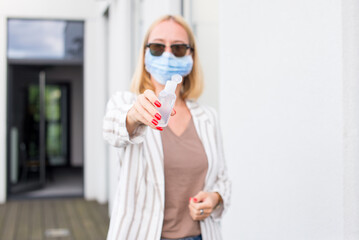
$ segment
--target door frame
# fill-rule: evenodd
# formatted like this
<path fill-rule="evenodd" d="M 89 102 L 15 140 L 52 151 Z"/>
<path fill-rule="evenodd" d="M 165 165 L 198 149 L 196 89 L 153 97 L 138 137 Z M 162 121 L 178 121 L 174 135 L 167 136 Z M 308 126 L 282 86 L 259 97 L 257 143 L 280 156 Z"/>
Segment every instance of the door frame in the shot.
<path fill-rule="evenodd" d="M 10 113 L 12 104 L 13 84 L 13 71 L 12 66 L 20 65 L 25 66 L 38 66 L 45 70 L 49 67 L 59 67 L 66 66 L 81 67 L 82 77 L 82 87 L 81 91 L 84 92 L 84 66 L 83 62 L 79 61 L 65 61 L 61 60 L 51 61 L 50 65 L 48 60 L 39 60 L 33 61 L 28 59 L 24 60 L 15 60 L 7 59 L 7 81 L 6 110 L 6 169 L 6 199 L 11 198 L 12 193 L 10 192 L 11 178 L 10 172 L 11 170 L 11 140 L 10 131 L 12 122 L 10 119 Z M 71 104 L 72 92 L 71 81 L 65 82 L 61 82 L 56 79 L 52 79 L 50 82 L 46 81 L 46 84 L 61 84 L 69 86 L 69 102 L 68 100 L 69 109 L 71 109 Z M 83 190 L 83 195 L 84 193 L 85 187 L 84 183 L 85 179 L 84 175 L 85 171 L 85 164 L 84 159 L 82 160 L 83 164 L 82 168 L 83 176 L 82 180 Z M 84 125 L 84 104 L 83 102 L 82 113 L 82 122 Z M 69 132 L 71 132 L 71 118 L 67 117 L 69 118 L 68 124 Z M 68 144 L 71 145 L 71 138 L 72 137 L 68 136 Z M 84 133 L 81 138 L 84 146 Z M 68 146 L 70 152 L 71 150 L 71 146 Z M 81 148 L 82 152 L 84 153 L 84 148 Z"/>

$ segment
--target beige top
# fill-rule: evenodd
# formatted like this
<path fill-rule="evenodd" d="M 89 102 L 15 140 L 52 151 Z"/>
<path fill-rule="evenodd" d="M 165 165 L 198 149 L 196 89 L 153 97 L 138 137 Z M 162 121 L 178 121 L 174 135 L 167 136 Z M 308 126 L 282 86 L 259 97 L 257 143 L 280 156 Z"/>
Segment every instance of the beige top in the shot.
<path fill-rule="evenodd" d="M 180 238 L 200 235 L 201 233 L 199 221 L 195 221 L 190 217 L 188 206 L 190 197 L 194 197 L 199 191 L 203 190 L 205 178 L 207 173 L 208 166 L 208 162 L 205 150 L 195 128 L 192 117 L 186 129 L 179 137 L 173 133 L 168 126 L 161 133 L 164 157 L 165 192 L 165 207 L 162 234 L 161 238 Z"/>

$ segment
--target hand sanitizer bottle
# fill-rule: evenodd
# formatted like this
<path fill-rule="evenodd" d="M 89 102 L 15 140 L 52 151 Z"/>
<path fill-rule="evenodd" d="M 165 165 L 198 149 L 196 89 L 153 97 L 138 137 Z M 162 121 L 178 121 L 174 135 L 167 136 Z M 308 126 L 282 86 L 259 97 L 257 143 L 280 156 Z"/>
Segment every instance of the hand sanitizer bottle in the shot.
<path fill-rule="evenodd" d="M 170 118 L 173 107 L 175 103 L 176 97 L 175 91 L 178 84 L 182 82 L 182 76 L 178 74 L 176 74 L 171 77 L 171 80 L 167 81 L 164 90 L 163 90 L 159 93 L 159 97 L 158 97 L 161 104 L 161 107 L 157 108 L 162 117 L 157 126 L 162 127 L 166 127 Z"/>

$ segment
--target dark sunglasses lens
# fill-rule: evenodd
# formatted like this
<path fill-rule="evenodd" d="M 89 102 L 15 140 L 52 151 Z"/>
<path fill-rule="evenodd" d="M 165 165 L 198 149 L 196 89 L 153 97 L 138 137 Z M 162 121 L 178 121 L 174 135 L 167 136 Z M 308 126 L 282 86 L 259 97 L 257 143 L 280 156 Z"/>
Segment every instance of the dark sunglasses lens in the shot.
<path fill-rule="evenodd" d="M 165 47 L 164 45 L 160 44 L 150 44 L 149 46 L 151 54 L 154 56 L 161 56 L 163 54 Z"/>
<path fill-rule="evenodd" d="M 187 45 L 173 45 L 171 46 L 172 52 L 176 57 L 181 57 L 185 56 L 188 48 Z"/>

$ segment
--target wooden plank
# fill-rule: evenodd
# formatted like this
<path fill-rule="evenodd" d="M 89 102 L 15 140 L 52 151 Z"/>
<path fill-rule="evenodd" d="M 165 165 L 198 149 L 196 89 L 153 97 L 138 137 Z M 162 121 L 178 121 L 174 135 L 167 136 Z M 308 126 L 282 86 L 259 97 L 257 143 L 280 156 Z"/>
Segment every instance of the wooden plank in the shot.
<path fill-rule="evenodd" d="M 17 228 L 16 232 L 14 240 L 15 239 L 28 239 L 30 228 L 30 205 L 29 201 L 20 201 L 22 202 L 18 202 L 19 208 L 18 207 L 19 211 L 17 222 Z"/>
<path fill-rule="evenodd" d="M 0 239 L 7 239 L 11 240 L 15 238 L 16 223 L 18 211 L 18 206 L 19 206 L 17 202 L 13 202 L 11 201 L 6 204 L 7 209 L 6 220 L 5 220 L 3 225 L 4 227 L 2 234 L 0 237 Z"/>
<path fill-rule="evenodd" d="M 42 202 L 38 200 L 34 200 L 30 202 L 31 214 L 30 220 L 31 222 L 31 229 L 29 239 L 32 240 L 43 240 L 44 238 L 44 232 L 43 213 Z"/>
<path fill-rule="evenodd" d="M 71 237 L 73 233 L 71 231 L 71 227 L 69 223 L 70 222 L 65 210 L 65 202 L 68 200 L 56 200 L 53 202 L 54 210 L 56 213 L 56 223 L 57 228 L 62 229 L 68 229 L 70 232 L 70 236 L 58 238 L 60 240 L 72 240 L 73 238 Z"/>
<path fill-rule="evenodd" d="M 76 209 L 81 222 L 85 230 L 89 237 L 88 239 L 95 240 L 102 239 L 102 237 L 99 229 L 91 215 L 88 212 L 88 207 L 86 201 L 82 199 L 76 199 L 75 202 Z"/>
<path fill-rule="evenodd" d="M 57 214 L 54 208 L 54 205 L 53 200 L 43 200 L 42 203 L 43 210 L 43 214 L 44 222 L 43 220 L 44 225 L 44 229 L 45 239 L 54 240 L 59 240 L 59 238 L 55 238 L 46 236 L 46 231 L 57 228 L 56 223 L 56 216 Z"/>
<path fill-rule="evenodd" d="M 96 202 L 95 202 L 99 207 L 99 209 L 102 215 L 105 220 L 109 221 L 109 217 L 108 210 L 109 210 L 108 208 L 108 204 L 100 204 Z"/>
<path fill-rule="evenodd" d="M 17 201 L 10 201 L 6 204 L 0 205 L 0 239 L 13 240 L 11 239 L 20 240 L 83 240 L 92 239 L 97 240 L 102 239 L 106 239 L 108 229 L 109 221 L 107 214 L 107 205 L 101 205 L 94 201 L 86 201 L 82 199 L 59 199 L 57 200 L 39 200 Z M 46 229 L 68 229 L 70 232 L 70 236 L 53 238 L 44 236 Z"/>
<path fill-rule="evenodd" d="M 109 225 L 108 206 L 107 204 L 100 204 L 96 201 L 89 201 L 88 203 L 90 212 L 98 224 L 99 227 L 103 237 L 103 239 L 106 239 L 108 231 Z M 96 209 L 99 213 L 96 214 Z"/>
<path fill-rule="evenodd" d="M 82 224 L 81 225 L 80 219 L 77 215 L 76 208 L 74 202 L 74 200 L 69 200 L 65 201 L 65 207 L 67 215 L 68 216 L 71 228 L 71 231 L 75 240 L 87 240 L 88 238 L 87 233 L 86 235 L 85 229 Z"/>
<path fill-rule="evenodd" d="M 107 210 L 106 208 L 106 212 L 99 206 L 102 206 L 95 201 L 88 201 L 87 203 L 89 212 L 92 217 L 96 223 L 97 224 L 102 236 L 102 239 L 105 239 L 107 235 L 109 224 L 109 218 L 107 215 Z"/>
<path fill-rule="evenodd" d="M 4 225 L 5 220 L 7 212 L 8 206 L 7 208 L 5 204 L 0 204 L 0 236 L 2 236 L 2 234 L 4 231 L 5 230 Z"/>

